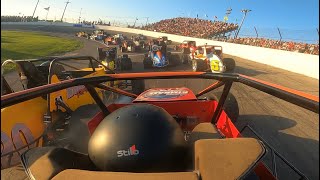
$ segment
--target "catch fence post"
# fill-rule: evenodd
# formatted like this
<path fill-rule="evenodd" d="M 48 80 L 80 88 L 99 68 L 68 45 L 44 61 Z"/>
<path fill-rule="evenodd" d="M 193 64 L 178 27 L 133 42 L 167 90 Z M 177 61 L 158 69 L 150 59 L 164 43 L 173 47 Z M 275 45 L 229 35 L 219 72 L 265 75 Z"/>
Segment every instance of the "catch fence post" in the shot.
<path fill-rule="evenodd" d="M 254 27 L 256 34 L 256 38 L 258 38 L 258 33 L 256 27 L 254 25 Z"/>
<path fill-rule="evenodd" d="M 280 37 L 280 43 L 282 40 L 282 36 L 279 28 L 277 27 Z"/>

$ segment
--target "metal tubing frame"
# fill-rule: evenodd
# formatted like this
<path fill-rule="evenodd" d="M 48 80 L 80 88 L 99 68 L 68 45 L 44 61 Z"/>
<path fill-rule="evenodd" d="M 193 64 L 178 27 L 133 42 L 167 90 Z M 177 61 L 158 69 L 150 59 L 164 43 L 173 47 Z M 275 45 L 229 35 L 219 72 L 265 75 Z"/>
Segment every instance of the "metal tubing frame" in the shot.
<path fill-rule="evenodd" d="M 221 96 L 218 102 L 217 108 L 216 108 L 211 121 L 212 124 L 216 124 L 222 112 L 223 106 L 231 88 L 233 82 L 231 81 L 227 81 L 229 82 L 226 82 Z"/>
<path fill-rule="evenodd" d="M 276 179 L 277 178 L 276 164 L 275 157 L 277 156 L 287 165 L 301 177 L 300 179 L 304 179 L 308 180 L 308 178 L 291 164 L 290 162 L 279 153 L 269 144 L 249 125 L 245 125 L 240 131 L 241 134 L 247 127 L 255 136 L 257 136 L 259 140 L 261 140 L 267 147 L 271 149 L 272 161 L 272 172 Z"/>

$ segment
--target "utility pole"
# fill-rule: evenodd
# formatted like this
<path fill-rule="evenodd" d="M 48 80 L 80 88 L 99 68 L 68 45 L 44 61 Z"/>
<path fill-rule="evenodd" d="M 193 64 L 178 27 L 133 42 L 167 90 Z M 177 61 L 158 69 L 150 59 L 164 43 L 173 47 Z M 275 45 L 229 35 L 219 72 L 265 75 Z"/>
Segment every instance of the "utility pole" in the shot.
<path fill-rule="evenodd" d="M 136 21 L 139 19 L 137 18 L 136 17 L 133 27 L 135 27 Z"/>
<path fill-rule="evenodd" d="M 147 17 L 146 25 L 147 27 L 149 17 Z"/>
<path fill-rule="evenodd" d="M 64 15 L 67 5 L 70 3 L 69 0 L 66 2 L 66 6 L 65 6 L 61 19 L 61 23 L 63 20 Z"/>
<path fill-rule="evenodd" d="M 80 23 L 81 15 L 82 9 L 81 7 L 79 18 L 79 25 Z"/>
<path fill-rule="evenodd" d="M 254 27 L 254 29 L 256 33 L 256 38 L 258 38 L 258 33 L 256 27 Z"/>
<path fill-rule="evenodd" d="M 38 0 L 33 13 L 32 18 L 33 18 L 37 7 L 39 2 L 39 0 Z"/>
<path fill-rule="evenodd" d="M 243 9 L 240 11 L 244 13 L 244 15 L 241 22 L 240 27 L 239 27 L 237 32 L 235 38 L 236 39 L 239 33 L 243 23 L 246 17 L 247 13 L 251 11 L 252 10 L 247 9 Z"/>
<path fill-rule="evenodd" d="M 278 32 L 280 37 L 280 43 L 282 40 L 282 36 L 279 28 L 277 27 Z"/>

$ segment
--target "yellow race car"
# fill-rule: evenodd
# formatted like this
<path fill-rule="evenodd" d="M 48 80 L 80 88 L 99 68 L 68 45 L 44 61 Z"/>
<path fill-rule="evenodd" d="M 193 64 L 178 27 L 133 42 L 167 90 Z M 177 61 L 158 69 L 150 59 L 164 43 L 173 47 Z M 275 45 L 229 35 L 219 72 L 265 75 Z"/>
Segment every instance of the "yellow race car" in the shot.
<path fill-rule="evenodd" d="M 35 98 L 12 106 L 1 109 L 1 139 L 3 147 L 1 153 L 1 169 L 6 168 L 17 164 L 20 162 L 19 158 L 20 154 L 29 148 L 46 144 L 54 143 L 59 140 L 59 133 L 67 133 L 68 126 L 79 126 L 86 123 L 86 119 L 84 117 L 81 122 L 71 123 L 72 119 L 84 113 L 88 118 L 94 115 L 98 109 L 93 97 L 89 95 L 91 90 L 82 85 L 55 92 L 48 95 Z M 94 58 L 89 56 L 74 56 L 70 57 L 52 57 L 29 60 L 7 60 L 2 64 L 1 91 L 1 95 L 20 93 L 21 90 L 27 90 L 32 91 L 41 85 L 54 86 L 63 81 L 69 81 L 76 78 L 83 78 L 96 76 L 100 76 L 106 74 L 114 74 L 113 71 Z M 119 89 L 130 88 L 131 84 L 127 81 L 113 81 L 103 84 L 105 89 Z M 100 96 L 94 98 L 102 98 L 106 104 L 111 100 L 115 94 L 95 88 Z M 5 73 L 4 68 L 9 67 L 15 67 L 13 71 Z M 53 132 L 45 131 L 46 128 Z"/>

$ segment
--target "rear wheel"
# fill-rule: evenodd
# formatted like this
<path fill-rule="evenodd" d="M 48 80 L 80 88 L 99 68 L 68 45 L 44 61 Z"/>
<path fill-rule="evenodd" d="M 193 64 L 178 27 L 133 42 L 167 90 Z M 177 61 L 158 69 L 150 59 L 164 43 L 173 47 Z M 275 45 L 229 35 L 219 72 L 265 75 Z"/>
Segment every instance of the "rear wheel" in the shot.
<path fill-rule="evenodd" d="M 144 80 L 132 80 L 131 83 L 132 87 L 132 91 L 133 93 L 138 95 L 145 91 L 145 84 Z"/>
<path fill-rule="evenodd" d="M 233 72 L 235 68 L 236 65 L 234 59 L 230 58 L 225 58 L 224 57 L 223 62 L 226 67 L 226 72 Z"/>
<path fill-rule="evenodd" d="M 174 66 L 179 64 L 181 60 L 180 59 L 179 55 L 177 54 L 171 54 L 170 52 L 170 57 L 168 54 L 169 61 L 169 65 Z"/>
<path fill-rule="evenodd" d="M 144 69 L 148 69 L 152 68 L 152 60 L 149 58 L 145 58 L 143 62 L 144 68 Z"/>
<path fill-rule="evenodd" d="M 182 60 L 183 65 L 184 64 L 188 64 L 189 59 L 188 54 L 182 54 L 182 59 L 181 57 Z"/>
<path fill-rule="evenodd" d="M 204 61 L 200 59 L 195 59 L 193 60 L 192 61 L 192 68 L 193 72 L 200 72 L 206 70 L 206 65 Z"/>
<path fill-rule="evenodd" d="M 132 62 L 130 58 L 122 58 L 121 61 L 121 70 L 132 70 Z"/>

